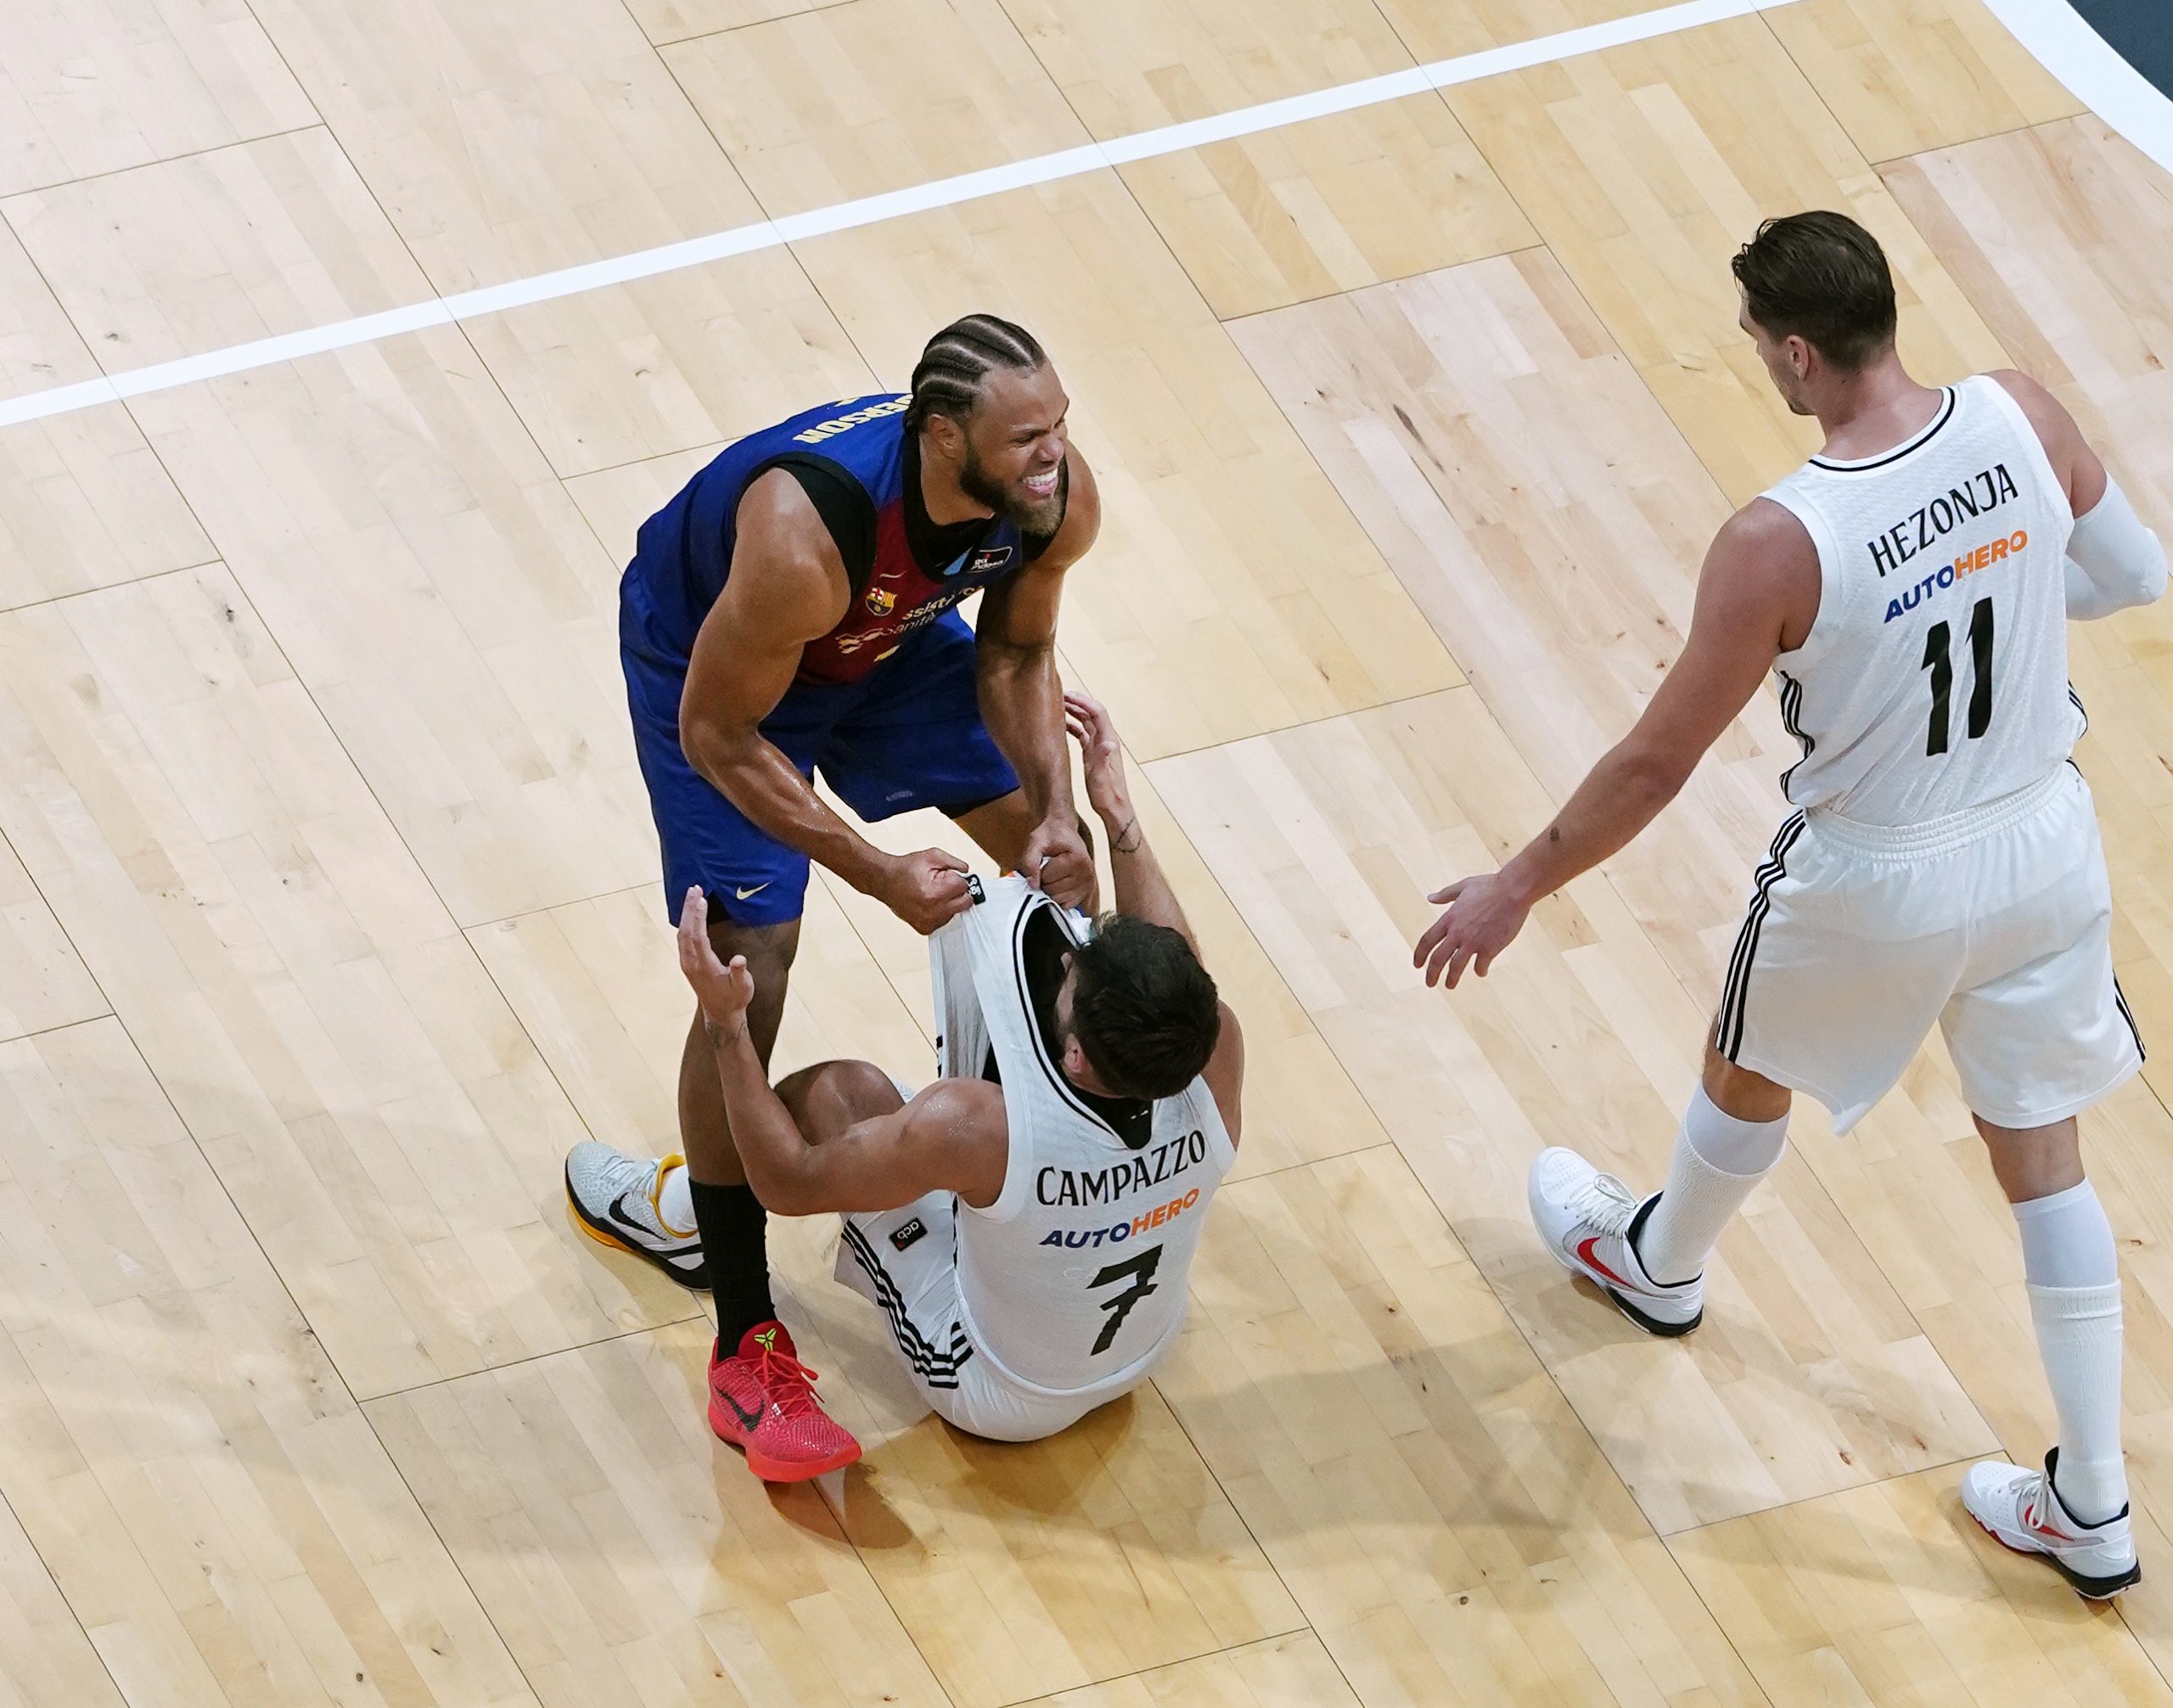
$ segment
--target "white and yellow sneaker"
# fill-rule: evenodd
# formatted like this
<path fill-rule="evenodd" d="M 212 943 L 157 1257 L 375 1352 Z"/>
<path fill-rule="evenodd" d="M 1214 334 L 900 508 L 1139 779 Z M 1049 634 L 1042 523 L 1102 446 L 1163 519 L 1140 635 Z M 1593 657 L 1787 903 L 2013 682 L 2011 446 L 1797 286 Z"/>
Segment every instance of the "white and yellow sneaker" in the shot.
<path fill-rule="evenodd" d="M 1550 1252 L 1564 1267 L 1593 1282 L 1631 1322 L 1656 1337 L 1682 1337 L 1702 1322 L 1703 1276 L 1677 1284 L 1662 1285 L 1646 1274 L 1633 1236 L 1659 1198 L 1657 1193 L 1641 1201 L 1616 1177 L 1601 1172 L 1573 1150 L 1553 1146 L 1534 1161 L 1528 1177 L 1528 1201 L 1536 1228 Z"/>
<path fill-rule="evenodd" d="M 677 1231 L 668 1225 L 658 1204 L 665 1175 L 684 1161 L 677 1154 L 654 1160 L 634 1159 L 601 1142 L 585 1141 L 572 1147 L 565 1158 L 564 1174 L 568 1201 L 585 1232 L 598 1242 L 643 1258 L 682 1286 L 706 1290 L 710 1284 L 699 1230 Z"/>
<path fill-rule="evenodd" d="M 2131 1533 L 2129 1508 L 2097 1525 L 2084 1525 L 2069 1512 L 2056 1491 L 2057 1446 L 2047 1454 L 2045 1470 L 2039 1471 L 1996 1460 L 1974 1464 L 1962 1480 L 1961 1495 L 1966 1510 L 1993 1538 L 2015 1552 L 2041 1556 L 2086 1599 L 2108 1599 L 2141 1580 L 2140 1566 Z"/>

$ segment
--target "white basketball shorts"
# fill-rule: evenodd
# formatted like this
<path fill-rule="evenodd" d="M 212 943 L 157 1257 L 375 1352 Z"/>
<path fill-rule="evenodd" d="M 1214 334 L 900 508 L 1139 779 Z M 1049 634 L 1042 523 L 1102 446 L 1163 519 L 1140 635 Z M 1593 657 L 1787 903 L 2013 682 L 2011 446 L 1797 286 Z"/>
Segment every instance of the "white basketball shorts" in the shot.
<path fill-rule="evenodd" d="M 1086 1395 L 1053 1394 L 1021 1384 L 976 1351 L 963 1325 L 959 1303 L 957 1198 L 940 1190 L 895 1211 L 843 1214 L 835 1277 L 879 1307 L 887 1320 L 894 1347 L 932 1409 L 958 1428 L 983 1437 L 1008 1441 L 1036 1441 L 1053 1436 L 1117 1396 L 1106 1389 Z"/>
<path fill-rule="evenodd" d="M 1738 1065 L 1816 1098 L 1831 1110 L 1836 1131 L 1846 1131 L 1896 1083 L 1934 1022 L 1941 1028 L 1969 1107 L 1985 1121 L 2012 1129 L 2047 1125 L 2078 1113 L 2140 1069 L 2142 1046 L 2115 980 L 2109 947 L 2110 890 L 2091 793 L 2078 770 L 2064 764 L 2043 781 L 1972 811 L 1904 829 L 1864 826 L 1815 809 L 1785 821 L 1762 867 L 1727 972 L 1715 1036 L 1720 1052 Z"/>

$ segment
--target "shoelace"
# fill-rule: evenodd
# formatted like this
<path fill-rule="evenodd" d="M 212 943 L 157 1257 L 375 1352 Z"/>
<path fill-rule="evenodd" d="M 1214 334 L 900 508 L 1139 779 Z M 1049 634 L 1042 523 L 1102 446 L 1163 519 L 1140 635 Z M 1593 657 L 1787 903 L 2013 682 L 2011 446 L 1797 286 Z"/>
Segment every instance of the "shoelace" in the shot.
<path fill-rule="evenodd" d="M 1619 1235 L 1626 1232 L 1639 1202 L 1619 1178 L 1609 1174 L 1597 1174 L 1571 1197 L 1569 1206 L 1578 1217 L 1606 1232 Z"/>
<path fill-rule="evenodd" d="M 789 1419 L 820 1410 L 811 1389 L 819 1374 L 792 1356 L 769 1346 L 761 1346 L 754 1360 L 755 1378 L 769 1396 L 781 1419 Z"/>

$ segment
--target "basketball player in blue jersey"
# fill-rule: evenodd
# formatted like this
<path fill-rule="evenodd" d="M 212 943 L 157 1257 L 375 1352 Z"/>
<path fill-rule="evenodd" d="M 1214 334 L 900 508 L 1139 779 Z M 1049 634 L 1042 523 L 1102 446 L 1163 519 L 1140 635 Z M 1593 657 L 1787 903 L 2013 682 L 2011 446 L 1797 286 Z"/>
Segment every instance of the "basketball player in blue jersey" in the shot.
<path fill-rule="evenodd" d="M 817 862 L 926 935 L 971 905 L 964 862 L 939 848 L 894 857 L 868 842 L 814 792 L 814 773 L 866 822 L 934 806 L 991 856 L 1064 906 L 1092 905 L 1094 868 L 1070 790 L 1064 702 L 1053 648 L 1064 573 L 1096 538 L 1100 508 L 1092 472 L 1066 437 L 1066 394 L 1038 342 L 1014 323 L 976 313 L 937 332 L 912 373 L 911 393 L 843 400 L 811 409 L 727 447 L 643 526 L 621 586 L 621 649 L 637 749 L 662 848 L 668 919 L 691 889 L 705 897 L 709 938 L 724 964 L 743 958 L 758 992 L 744 1019 L 748 1039 L 765 1067 L 778 1034 L 811 862 Z M 597 1144 L 577 1145 L 566 1163 L 568 1198 L 589 1233 L 716 1296 L 722 1356 L 738 1358 L 777 1415 L 820 1416 L 771 1299 L 763 1208 L 748 1186 L 731 1138 L 710 1037 L 697 1011 L 683 1050 L 677 1104 L 683 1155 L 638 1162 Z M 955 607 L 974 592 L 983 598 L 970 630 Z M 824 1449 L 802 1421 L 793 1432 L 819 1458 Z M 838 1454 L 851 1438 L 823 1417 Z"/>

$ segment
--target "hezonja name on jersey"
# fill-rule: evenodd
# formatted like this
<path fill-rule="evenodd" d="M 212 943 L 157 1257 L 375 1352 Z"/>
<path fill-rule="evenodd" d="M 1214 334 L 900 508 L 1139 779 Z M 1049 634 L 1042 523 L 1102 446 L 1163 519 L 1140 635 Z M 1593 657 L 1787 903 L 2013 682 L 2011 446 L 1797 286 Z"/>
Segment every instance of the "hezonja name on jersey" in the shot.
<path fill-rule="evenodd" d="M 907 408 L 911 399 L 906 396 L 897 396 L 841 416 L 822 421 L 793 435 L 796 442 L 815 443 L 868 421 L 901 413 Z"/>
<path fill-rule="evenodd" d="M 1921 508 L 1867 544 L 1881 578 L 1964 522 L 2019 495 L 2016 485 L 2003 464 L 1997 464 Z"/>
<path fill-rule="evenodd" d="M 2018 529 L 2012 534 L 1965 552 L 1952 562 L 1891 598 L 1883 622 L 1890 622 L 1916 607 L 1934 590 L 1949 587 L 1957 580 L 2020 553 L 2029 543 L 2028 531 Z"/>
<path fill-rule="evenodd" d="M 1075 1250 L 1096 1248 L 1105 1243 L 1120 1244 L 1131 1237 L 1162 1227 L 1196 1205 L 1201 1197 L 1199 1188 L 1193 1188 L 1184 1194 L 1131 1219 L 1105 1228 L 1052 1230 L 1038 1244 L 1046 1247 L 1053 1246 Z"/>
<path fill-rule="evenodd" d="M 1165 1182 L 1206 1159 L 1207 1144 L 1203 1130 L 1195 1130 L 1157 1145 L 1137 1158 L 1120 1160 L 1103 1170 L 1075 1171 L 1044 1165 L 1036 1175 L 1036 1200 L 1044 1205 L 1075 1205 L 1115 1202 L 1126 1193 Z"/>

